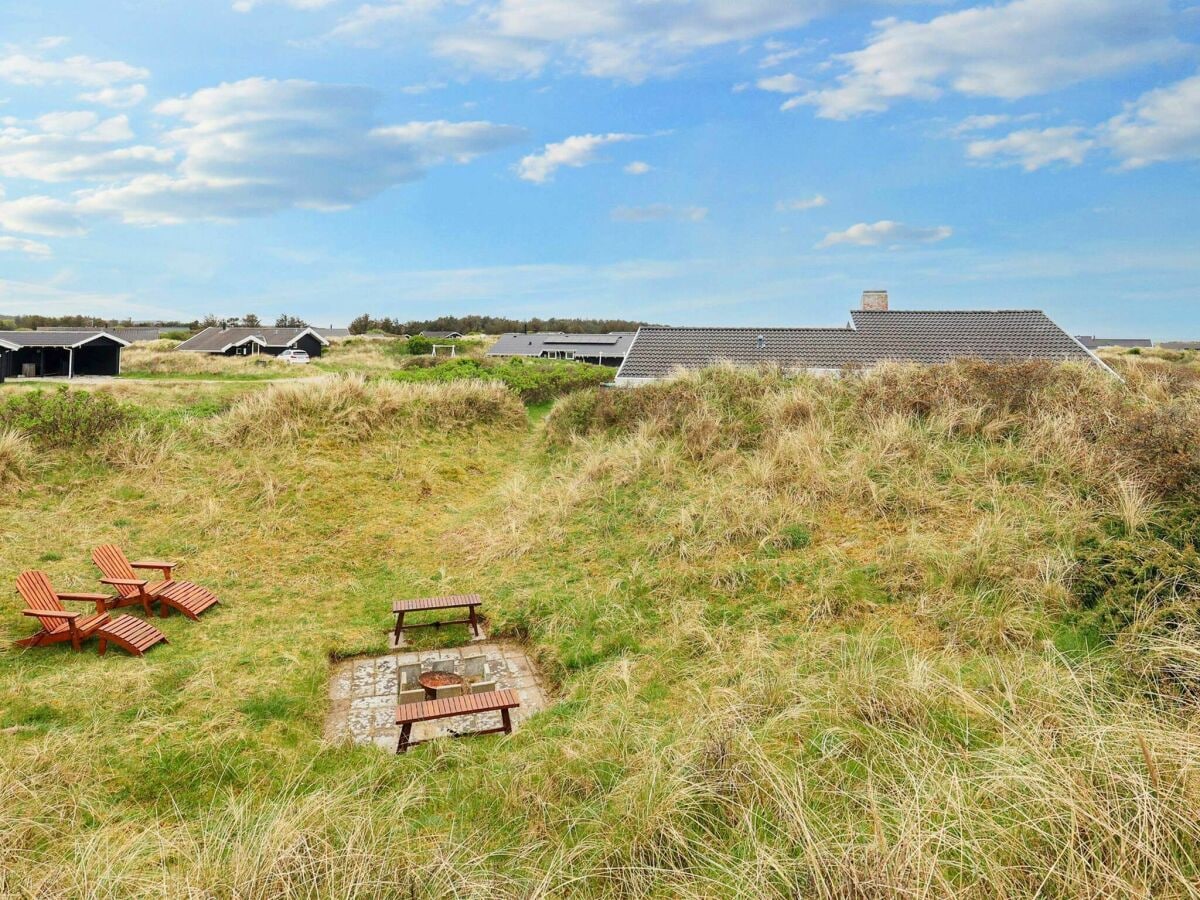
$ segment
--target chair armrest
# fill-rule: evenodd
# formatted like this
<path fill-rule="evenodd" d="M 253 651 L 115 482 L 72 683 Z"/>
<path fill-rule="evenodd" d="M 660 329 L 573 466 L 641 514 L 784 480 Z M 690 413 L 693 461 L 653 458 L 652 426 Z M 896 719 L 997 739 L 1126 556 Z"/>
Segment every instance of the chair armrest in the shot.
<path fill-rule="evenodd" d="M 104 584 L 115 586 L 124 586 L 145 587 L 148 581 L 139 579 L 109 578 L 102 578 L 98 580 Z M 89 598 L 95 595 L 88 595 Z"/>
<path fill-rule="evenodd" d="M 21 614 L 28 616 L 41 618 L 42 617 L 72 620 L 79 618 L 82 614 L 77 612 L 55 611 L 24 609 Z"/>
<path fill-rule="evenodd" d="M 130 565 L 134 568 L 143 568 L 169 570 L 178 566 L 177 562 L 157 561 L 150 560 L 144 561 L 132 562 Z"/>
<path fill-rule="evenodd" d="M 106 594 L 90 593 L 58 593 L 57 595 L 60 599 L 85 602 L 105 601 L 111 598 Z"/>

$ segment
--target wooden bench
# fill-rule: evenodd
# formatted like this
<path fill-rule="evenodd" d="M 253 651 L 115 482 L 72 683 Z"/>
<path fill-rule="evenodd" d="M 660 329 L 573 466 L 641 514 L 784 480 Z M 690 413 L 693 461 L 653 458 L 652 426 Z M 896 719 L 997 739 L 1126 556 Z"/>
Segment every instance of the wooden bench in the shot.
<path fill-rule="evenodd" d="M 396 722 L 401 728 L 397 749 L 398 754 L 406 752 L 410 748 L 425 741 L 410 741 L 411 730 L 414 723 L 494 711 L 501 712 L 502 723 L 500 727 L 465 733 L 458 736 L 471 736 L 512 732 L 510 710 L 521 705 L 515 690 L 503 690 L 407 704 L 397 705 Z"/>
<path fill-rule="evenodd" d="M 481 604 L 481 598 L 476 594 L 470 594 L 403 600 L 398 600 L 393 603 L 393 613 L 396 617 L 396 623 L 393 634 L 393 643 L 398 645 L 405 630 L 426 627 L 439 628 L 444 625 L 469 624 L 476 638 L 480 637 L 477 609 Z M 468 609 L 468 618 L 449 621 L 438 621 L 405 626 L 404 621 L 406 613 L 440 610 L 447 609 Z"/>

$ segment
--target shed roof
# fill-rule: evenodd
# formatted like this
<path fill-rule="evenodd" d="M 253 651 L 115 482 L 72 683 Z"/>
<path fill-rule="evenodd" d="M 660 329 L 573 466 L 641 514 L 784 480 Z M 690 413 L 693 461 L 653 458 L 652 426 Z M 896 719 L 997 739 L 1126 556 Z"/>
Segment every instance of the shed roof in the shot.
<path fill-rule="evenodd" d="M 737 365 L 774 364 L 788 370 L 827 369 L 874 365 L 884 361 L 940 363 L 962 358 L 974 358 L 992 362 L 1038 359 L 1087 362 L 1103 367 L 1102 363 L 1040 310 L 895 311 L 852 311 L 852 325 L 844 328 L 691 328 L 645 327 L 640 329 L 617 376 L 621 378 L 660 378 L 678 368 L 697 369 L 726 360 Z"/>
<path fill-rule="evenodd" d="M 463 337 L 462 333 L 458 331 L 433 331 L 428 330 L 420 332 L 421 336 L 432 339 L 455 339 Z"/>
<path fill-rule="evenodd" d="M 76 331 L 4 331 L 0 332 L 0 347 L 10 350 L 16 350 L 27 347 L 45 347 L 76 348 L 99 339 L 108 339 L 123 347 L 129 345 L 129 341 L 105 331 L 83 329 Z"/>
<path fill-rule="evenodd" d="M 1090 335 L 1077 335 L 1076 339 L 1087 349 L 1096 349 L 1102 347 L 1143 347 L 1148 348 L 1153 346 L 1152 340 L 1148 338 L 1118 338 L 1098 337 Z"/>
<path fill-rule="evenodd" d="M 179 345 L 176 351 L 221 353 L 231 347 L 253 342 L 265 347 L 290 347 L 305 334 L 311 334 L 324 345 L 329 343 L 316 329 L 309 327 L 279 328 L 275 327 L 253 327 L 239 326 L 223 328 L 211 326 Z"/>

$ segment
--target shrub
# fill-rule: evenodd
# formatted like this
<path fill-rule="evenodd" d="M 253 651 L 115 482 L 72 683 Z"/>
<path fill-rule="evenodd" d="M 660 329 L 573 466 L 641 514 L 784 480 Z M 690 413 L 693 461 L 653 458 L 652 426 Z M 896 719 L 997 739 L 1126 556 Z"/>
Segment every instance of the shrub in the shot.
<path fill-rule="evenodd" d="M 388 427 L 402 426 L 445 429 L 465 428 L 480 425 L 517 426 L 525 423 L 525 414 L 518 401 L 501 386 L 472 380 L 438 385 L 397 384 L 389 381 L 369 381 L 360 375 L 330 376 L 312 383 L 274 385 L 241 398 L 214 422 L 217 436 L 230 443 L 291 441 L 302 435 L 324 432 L 345 440 L 363 440 Z"/>
<path fill-rule="evenodd" d="M 404 351 L 410 355 L 423 355 L 430 354 L 433 349 L 433 342 L 429 339 L 421 335 L 414 335 L 407 340 L 404 344 Z"/>
<path fill-rule="evenodd" d="M 36 452 L 30 439 L 24 432 L 11 428 L 0 428 L 0 487 L 24 482 L 36 466 Z"/>
<path fill-rule="evenodd" d="M 469 379 L 500 382 L 520 395 L 525 403 L 544 403 L 569 393 L 601 384 L 613 378 L 611 369 L 575 362 L 512 358 L 502 361 L 482 358 L 466 357 L 438 360 L 433 357 L 415 358 L 392 376 L 395 380 L 405 382 L 445 382 Z"/>
<path fill-rule="evenodd" d="M 169 340 L 182 342 L 188 340 L 191 336 L 191 332 L 187 330 L 174 330 L 161 333 L 159 338 Z"/>
<path fill-rule="evenodd" d="M 48 448 L 63 447 L 96 447 L 111 438 L 112 432 L 129 424 L 136 417 L 133 408 L 119 402 L 108 393 L 73 390 L 63 386 L 53 391 L 36 390 L 9 399 L 0 406 L 0 427 L 20 428 L 39 446 Z"/>
<path fill-rule="evenodd" d="M 785 548 L 797 550 L 806 548 L 810 545 L 812 538 L 809 528 L 802 524 L 793 524 L 785 526 L 782 530 L 781 534 Z"/>

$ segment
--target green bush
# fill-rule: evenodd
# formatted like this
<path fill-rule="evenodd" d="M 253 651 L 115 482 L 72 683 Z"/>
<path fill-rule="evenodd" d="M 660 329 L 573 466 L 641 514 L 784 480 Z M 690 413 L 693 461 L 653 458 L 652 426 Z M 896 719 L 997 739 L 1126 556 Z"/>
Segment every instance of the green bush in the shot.
<path fill-rule="evenodd" d="M 119 402 L 107 393 L 71 390 L 63 386 L 53 391 L 36 390 L 9 399 L 0 406 L 0 426 L 17 428 L 27 433 L 34 442 L 43 448 L 64 447 L 92 447 L 110 439 L 113 431 L 128 425 L 136 417 L 133 408 Z"/>
<path fill-rule="evenodd" d="M 795 550 L 807 548 L 810 544 L 812 539 L 811 533 L 808 527 L 802 524 L 792 524 L 782 528 L 782 538 L 786 548 Z"/>
<path fill-rule="evenodd" d="M 164 332 L 160 334 L 160 340 L 187 341 L 193 334 L 187 330 L 173 330 Z"/>
<path fill-rule="evenodd" d="M 532 404 L 544 403 L 569 393 L 598 385 L 610 380 L 613 374 L 611 369 L 575 362 L 513 358 L 500 361 L 485 358 L 461 357 L 439 360 L 429 357 L 406 366 L 391 376 L 396 380 L 404 382 L 442 382 L 470 379 L 500 382 L 519 394 L 524 402 Z"/>
<path fill-rule="evenodd" d="M 1200 623 L 1200 553 L 1195 549 L 1200 527 L 1196 508 L 1187 503 L 1170 507 L 1147 526 L 1145 533 L 1127 536 L 1121 523 L 1111 523 L 1105 534 L 1084 540 L 1077 551 L 1073 587 L 1087 624 L 1102 634 L 1110 636 L 1126 628 L 1137 619 L 1152 621 L 1156 627 L 1170 629 Z"/>
<path fill-rule="evenodd" d="M 429 339 L 420 335 L 413 335 L 403 343 L 404 352 L 410 355 L 419 355 L 430 354 L 433 349 L 433 342 Z"/>

